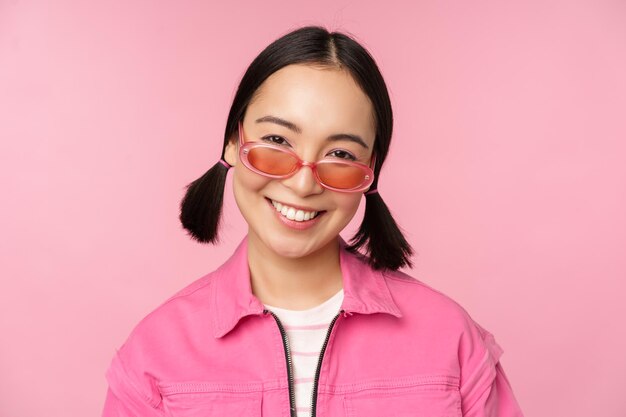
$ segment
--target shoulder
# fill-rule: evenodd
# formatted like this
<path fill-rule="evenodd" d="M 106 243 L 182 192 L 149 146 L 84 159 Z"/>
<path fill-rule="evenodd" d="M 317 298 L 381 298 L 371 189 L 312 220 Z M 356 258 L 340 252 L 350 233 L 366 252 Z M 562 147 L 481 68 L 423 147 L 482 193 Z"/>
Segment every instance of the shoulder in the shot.
<path fill-rule="evenodd" d="M 447 320 L 448 324 L 452 322 L 458 322 L 459 325 L 465 325 L 469 324 L 473 321 L 470 315 L 464 307 L 454 299 L 441 291 L 406 273 L 401 271 L 384 271 L 383 273 L 388 287 L 393 298 L 404 315 L 413 316 L 431 317 L 439 321 Z"/>
<path fill-rule="evenodd" d="M 442 350 L 451 349 L 449 353 L 454 355 L 458 361 L 461 380 L 461 390 L 464 397 L 477 398 L 492 382 L 496 375 L 496 365 L 504 351 L 496 341 L 494 335 L 476 322 L 464 307 L 451 297 L 415 278 L 400 271 L 388 271 L 384 274 L 387 285 L 405 320 L 406 324 L 417 333 L 426 335 L 430 342 Z"/>
<path fill-rule="evenodd" d="M 115 396 L 124 402 L 147 412 L 151 409 L 160 407 L 160 396 L 157 384 L 158 375 L 171 367 L 180 353 L 180 345 L 190 338 L 190 332 L 199 333 L 198 316 L 209 315 L 208 307 L 209 293 L 217 272 L 216 270 L 193 281 L 162 302 L 145 316 L 134 326 L 125 340 L 116 350 L 112 360 L 106 372 L 106 377 L 110 387 Z"/>
<path fill-rule="evenodd" d="M 156 338 L 166 337 L 171 338 L 180 333 L 184 328 L 187 332 L 190 326 L 197 325 L 199 316 L 209 315 L 210 300 L 212 295 L 212 286 L 219 274 L 219 268 L 189 283 L 161 302 L 141 319 L 132 329 L 125 344 L 134 341 L 138 342 L 140 339 L 144 343 L 156 342 Z"/>
<path fill-rule="evenodd" d="M 398 307 L 402 313 L 406 323 L 423 331 L 430 331 L 433 338 L 446 336 L 457 341 L 457 347 L 460 361 L 471 367 L 480 367 L 479 363 L 489 360 L 494 366 L 504 351 L 496 341 L 494 335 L 478 323 L 462 305 L 451 297 L 415 278 L 401 271 L 387 271 L 383 273 L 391 294 Z"/>

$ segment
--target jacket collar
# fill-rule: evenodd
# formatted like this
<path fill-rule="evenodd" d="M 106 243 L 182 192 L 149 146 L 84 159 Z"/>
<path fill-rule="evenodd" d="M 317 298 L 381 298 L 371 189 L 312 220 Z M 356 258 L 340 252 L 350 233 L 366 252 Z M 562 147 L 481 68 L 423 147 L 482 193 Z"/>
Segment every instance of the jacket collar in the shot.
<path fill-rule="evenodd" d="M 210 297 L 212 316 L 212 328 L 214 337 L 219 338 L 231 331 L 244 316 L 262 314 L 264 307 L 262 303 L 252 292 L 247 257 L 247 246 L 248 240 L 246 235 L 228 260 L 215 271 L 211 286 Z M 347 244 L 339 235 L 340 245 L 340 266 L 343 280 L 344 300 L 340 308 L 349 314 L 354 313 L 366 314 L 385 313 L 398 317 L 403 317 L 392 298 L 382 272 L 372 269 L 365 261 L 364 257 L 349 252 L 346 248 Z"/>

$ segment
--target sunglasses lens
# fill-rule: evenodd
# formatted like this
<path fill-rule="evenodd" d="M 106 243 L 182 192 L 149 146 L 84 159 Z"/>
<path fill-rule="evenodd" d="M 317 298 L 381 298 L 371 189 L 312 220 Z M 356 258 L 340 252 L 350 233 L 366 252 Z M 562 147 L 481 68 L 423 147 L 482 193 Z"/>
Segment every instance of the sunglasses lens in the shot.
<path fill-rule="evenodd" d="M 298 161 L 294 156 L 286 152 L 276 149 L 265 147 L 257 147 L 250 149 L 250 150 L 247 156 L 249 163 L 258 170 L 267 174 L 274 175 L 286 175 L 292 172 L 297 167 Z"/>
<path fill-rule="evenodd" d="M 320 180 L 324 185 L 339 190 L 343 190 L 350 191 L 369 186 L 373 180 L 371 171 L 365 168 L 360 166 L 339 161 L 329 161 L 327 160 L 317 164 L 316 170 Z M 259 146 L 255 146 L 248 149 L 245 153 L 245 163 L 252 169 L 264 174 L 277 177 L 286 177 L 294 173 L 299 167 L 299 159 L 291 153 L 275 147 Z"/>
<path fill-rule="evenodd" d="M 367 175 L 366 171 L 356 166 L 351 165 L 338 162 L 336 163 L 325 163 L 317 165 L 317 172 L 322 182 L 327 185 L 335 188 L 348 190 L 356 188 L 362 185 L 368 181 Z"/>

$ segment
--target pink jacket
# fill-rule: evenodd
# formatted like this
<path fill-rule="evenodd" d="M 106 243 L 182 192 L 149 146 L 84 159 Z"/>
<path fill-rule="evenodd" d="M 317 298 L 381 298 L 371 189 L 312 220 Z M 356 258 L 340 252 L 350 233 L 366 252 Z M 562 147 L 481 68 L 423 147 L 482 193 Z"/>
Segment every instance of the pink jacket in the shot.
<path fill-rule="evenodd" d="M 359 257 L 345 251 L 345 242 L 340 238 L 340 263 L 343 276 L 344 300 L 340 312 L 332 322 L 318 364 L 312 402 L 312 416 L 324 417 L 425 416 L 430 417 L 485 416 L 523 416 L 504 371 L 498 361 L 503 351 L 489 332 L 479 326 L 460 305 L 446 296 L 402 272 L 374 271 Z M 109 386 L 102 417 L 207 417 L 211 416 L 282 417 L 295 416 L 293 378 L 290 366 L 290 355 L 281 323 L 252 293 L 247 262 L 247 241 L 245 237 L 229 260 L 213 272 L 195 281 L 174 295 L 141 320 L 115 355 L 106 373 Z"/>

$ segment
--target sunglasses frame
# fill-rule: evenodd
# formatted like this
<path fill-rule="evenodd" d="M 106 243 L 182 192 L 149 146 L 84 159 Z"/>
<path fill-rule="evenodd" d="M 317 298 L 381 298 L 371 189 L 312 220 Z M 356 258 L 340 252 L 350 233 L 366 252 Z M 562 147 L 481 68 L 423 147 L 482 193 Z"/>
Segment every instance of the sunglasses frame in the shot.
<path fill-rule="evenodd" d="M 373 167 L 375 167 L 376 157 L 374 153 L 369 166 L 359 162 L 351 161 L 343 161 L 324 159 L 319 160 L 315 162 L 308 162 L 301 159 L 295 152 L 277 145 L 268 143 L 251 141 L 245 142 L 243 136 L 243 129 L 242 122 L 238 121 L 239 145 L 239 156 L 241 161 L 247 168 L 256 173 L 263 176 L 275 179 L 285 179 L 291 177 L 304 166 L 310 166 L 317 182 L 323 187 L 333 191 L 349 193 L 366 191 L 372 184 L 374 180 L 374 174 Z M 295 169 L 289 173 L 284 175 L 275 175 L 266 173 L 255 168 L 248 159 L 248 155 L 251 150 L 258 147 L 261 147 L 273 149 L 293 156 L 297 162 Z M 357 187 L 346 189 L 333 187 L 324 183 L 319 176 L 316 166 L 327 163 L 338 163 L 347 165 L 358 168 L 364 172 L 365 181 Z"/>

